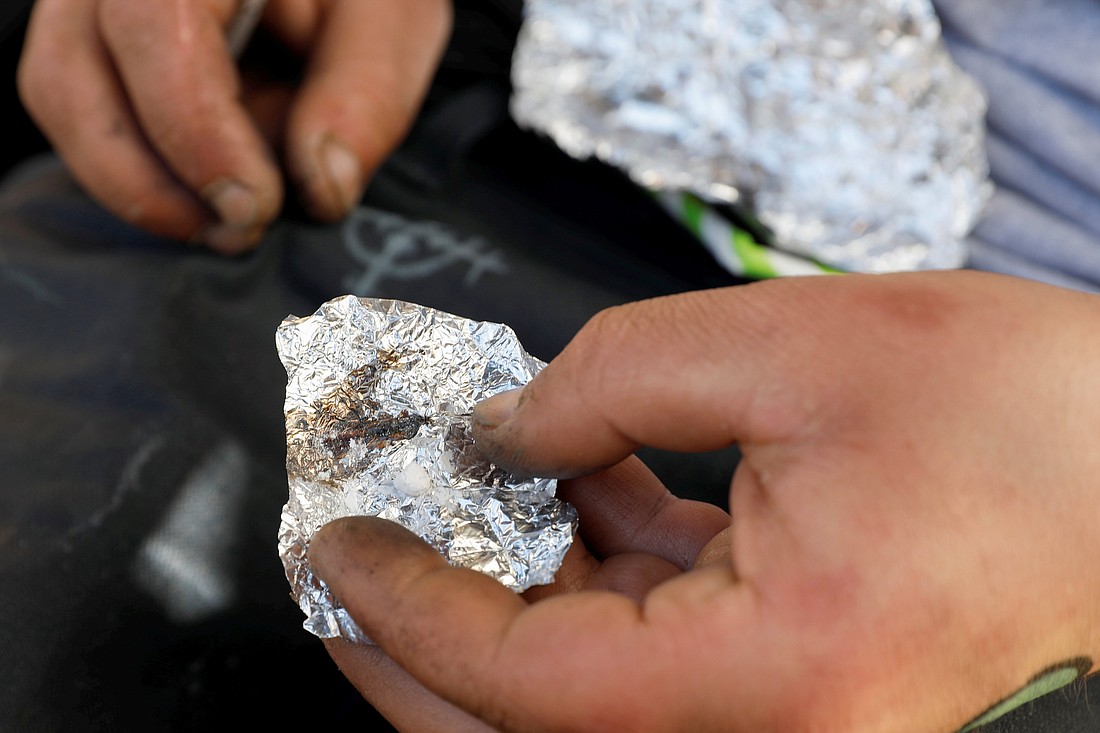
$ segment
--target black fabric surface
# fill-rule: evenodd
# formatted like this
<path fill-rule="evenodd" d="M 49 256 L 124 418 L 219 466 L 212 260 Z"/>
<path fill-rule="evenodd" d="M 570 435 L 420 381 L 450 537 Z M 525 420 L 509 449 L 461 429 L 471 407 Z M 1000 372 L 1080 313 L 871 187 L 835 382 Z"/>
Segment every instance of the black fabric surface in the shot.
<path fill-rule="evenodd" d="M 507 117 L 507 49 L 518 21 L 518 3 L 460 3 L 459 31 L 418 127 L 372 185 L 361 209 L 341 225 L 317 226 L 288 212 L 255 253 L 234 259 L 151 237 L 113 219 L 81 193 L 54 159 L 35 160 L 17 171 L 0 190 L 0 604 L 0 653 L 6 676 L 0 687 L 0 731 L 199 731 L 255 723 L 274 715 L 280 730 L 384 730 L 387 726 L 338 673 L 318 640 L 303 631 L 275 550 L 279 515 L 287 494 L 282 410 L 285 376 L 274 348 L 274 331 L 285 315 L 309 315 L 324 301 L 345 293 L 406 299 L 476 319 L 509 323 L 532 354 L 549 360 L 598 309 L 639 298 L 737 283 L 692 238 L 615 170 L 569 159 L 544 140 L 514 128 Z M 644 450 L 643 456 L 678 494 L 723 504 L 738 452 L 733 449 L 686 457 Z M 1086 702 L 1099 688 L 1092 684 L 1055 693 L 986 728 L 993 733 L 1082 732 L 1100 729 Z"/>

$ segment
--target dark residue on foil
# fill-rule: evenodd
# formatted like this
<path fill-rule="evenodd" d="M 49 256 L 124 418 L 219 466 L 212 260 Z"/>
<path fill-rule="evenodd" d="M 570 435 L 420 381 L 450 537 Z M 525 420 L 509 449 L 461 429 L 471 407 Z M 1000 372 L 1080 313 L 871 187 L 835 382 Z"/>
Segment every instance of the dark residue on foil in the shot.
<path fill-rule="evenodd" d="M 474 444 L 470 424 L 471 408 L 484 397 L 524 385 L 544 364 L 524 352 L 512 330 L 501 324 L 477 322 L 408 302 L 342 296 L 322 305 L 312 317 L 285 319 L 275 337 L 288 377 L 285 406 L 289 495 L 282 516 L 278 545 L 292 593 L 306 616 L 304 627 L 318 636 L 366 641 L 355 623 L 310 570 L 306 554 L 310 537 L 325 523 L 347 515 L 377 516 L 400 524 L 424 539 L 455 565 L 482 571 L 518 592 L 551 581 L 575 533 L 577 520 L 573 507 L 555 498 L 556 480 L 516 478 L 489 462 Z"/>

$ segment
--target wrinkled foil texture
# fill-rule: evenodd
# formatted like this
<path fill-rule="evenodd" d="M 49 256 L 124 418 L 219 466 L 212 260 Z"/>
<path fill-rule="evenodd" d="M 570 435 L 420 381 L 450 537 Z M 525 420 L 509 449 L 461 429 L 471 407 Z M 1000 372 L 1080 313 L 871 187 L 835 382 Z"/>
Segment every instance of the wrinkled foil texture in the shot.
<path fill-rule="evenodd" d="M 321 638 L 341 636 L 359 642 L 370 641 L 310 569 L 306 555 L 310 538 L 325 523 L 349 515 L 375 515 L 402 524 L 432 545 L 454 565 L 484 572 L 517 592 L 551 582 L 576 531 L 577 519 L 572 506 L 555 498 L 555 479 L 517 479 L 492 464 L 473 446 L 469 418 L 473 405 L 485 397 L 526 384 L 545 364 L 524 351 L 512 329 L 501 324 L 473 321 L 411 303 L 346 296 L 325 303 L 312 317 L 287 317 L 276 331 L 276 346 L 288 377 L 285 404 L 289 497 L 282 514 L 278 548 L 293 595 L 306 617 L 303 627 Z"/>
<path fill-rule="evenodd" d="M 689 191 L 713 203 L 731 205 L 753 216 L 770 231 L 774 245 L 847 271 L 878 272 L 959 267 L 966 258 L 964 239 L 979 218 L 992 191 L 984 147 L 986 99 L 980 87 L 954 64 L 943 44 L 939 22 L 929 0 L 529 0 L 513 60 L 512 115 L 518 124 L 547 134 L 567 153 L 580 159 L 596 157 L 627 172 L 637 183 L 651 189 Z"/>

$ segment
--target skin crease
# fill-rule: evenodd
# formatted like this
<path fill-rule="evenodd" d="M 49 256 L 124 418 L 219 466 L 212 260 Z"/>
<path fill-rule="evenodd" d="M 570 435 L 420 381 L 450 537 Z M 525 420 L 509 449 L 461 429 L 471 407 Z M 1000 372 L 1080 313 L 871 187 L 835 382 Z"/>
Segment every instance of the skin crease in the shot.
<path fill-rule="evenodd" d="M 972 271 L 899 275 L 796 278 L 639 302 L 600 313 L 523 392 L 488 399 L 475 411 L 477 441 L 492 459 L 522 473 L 580 477 L 561 482 L 560 493 L 579 508 L 581 533 L 555 583 L 520 596 L 473 572 L 453 568 L 403 528 L 375 518 L 347 518 L 323 527 L 311 543 L 310 560 L 378 647 L 326 641 L 330 654 L 360 691 L 404 731 L 438 731 L 449 714 L 466 730 L 543 731 L 767 731 L 829 733 L 954 731 L 1056 661 L 1100 652 L 1095 612 L 1100 595 L 1100 571 L 1086 559 L 1098 551 L 1095 435 L 1100 434 L 1099 302 L 1094 296 Z M 630 454 L 640 444 L 684 451 L 704 450 L 737 441 L 744 456 L 731 483 L 731 517 L 716 508 L 676 499 Z"/>
<path fill-rule="evenodd" d="M 225 29 L 237 6 L 236 0 L 39 0 L 34 6 L 17 75 L 20 95 L 27 110 L 83 187 L 110 211 L 143 229 L 168 238 L 202 242 L 229 255 L 253 247 L 282 208 L 286 178 L 316 219 L 335 220 L 347 213 L 374 171 L 404 137 L 422 101 L 450 33 L 452 9 L 449 0 L 269 0 L 262 27 L 302 58 L 306 73 L 298 86 L 243 83 L 225 42 Z M 342 175 L 331 177 L 325 164 L 334 148 Z"/>

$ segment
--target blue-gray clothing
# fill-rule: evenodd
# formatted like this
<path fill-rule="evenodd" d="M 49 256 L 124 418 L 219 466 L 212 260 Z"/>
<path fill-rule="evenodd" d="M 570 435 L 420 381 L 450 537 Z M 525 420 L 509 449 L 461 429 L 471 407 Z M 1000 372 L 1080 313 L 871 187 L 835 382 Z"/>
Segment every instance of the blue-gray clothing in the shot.
<path fill-rule="evenodd" d="M 989 162 L 997 192 L 969 240 L 971 267 L 1008 273 L 1100 293 L 1100 138 L 1100 5 L 1093 0 L 934 0 L 950 50 L 961 67 L 975 77 L 988 93 Z"/>

